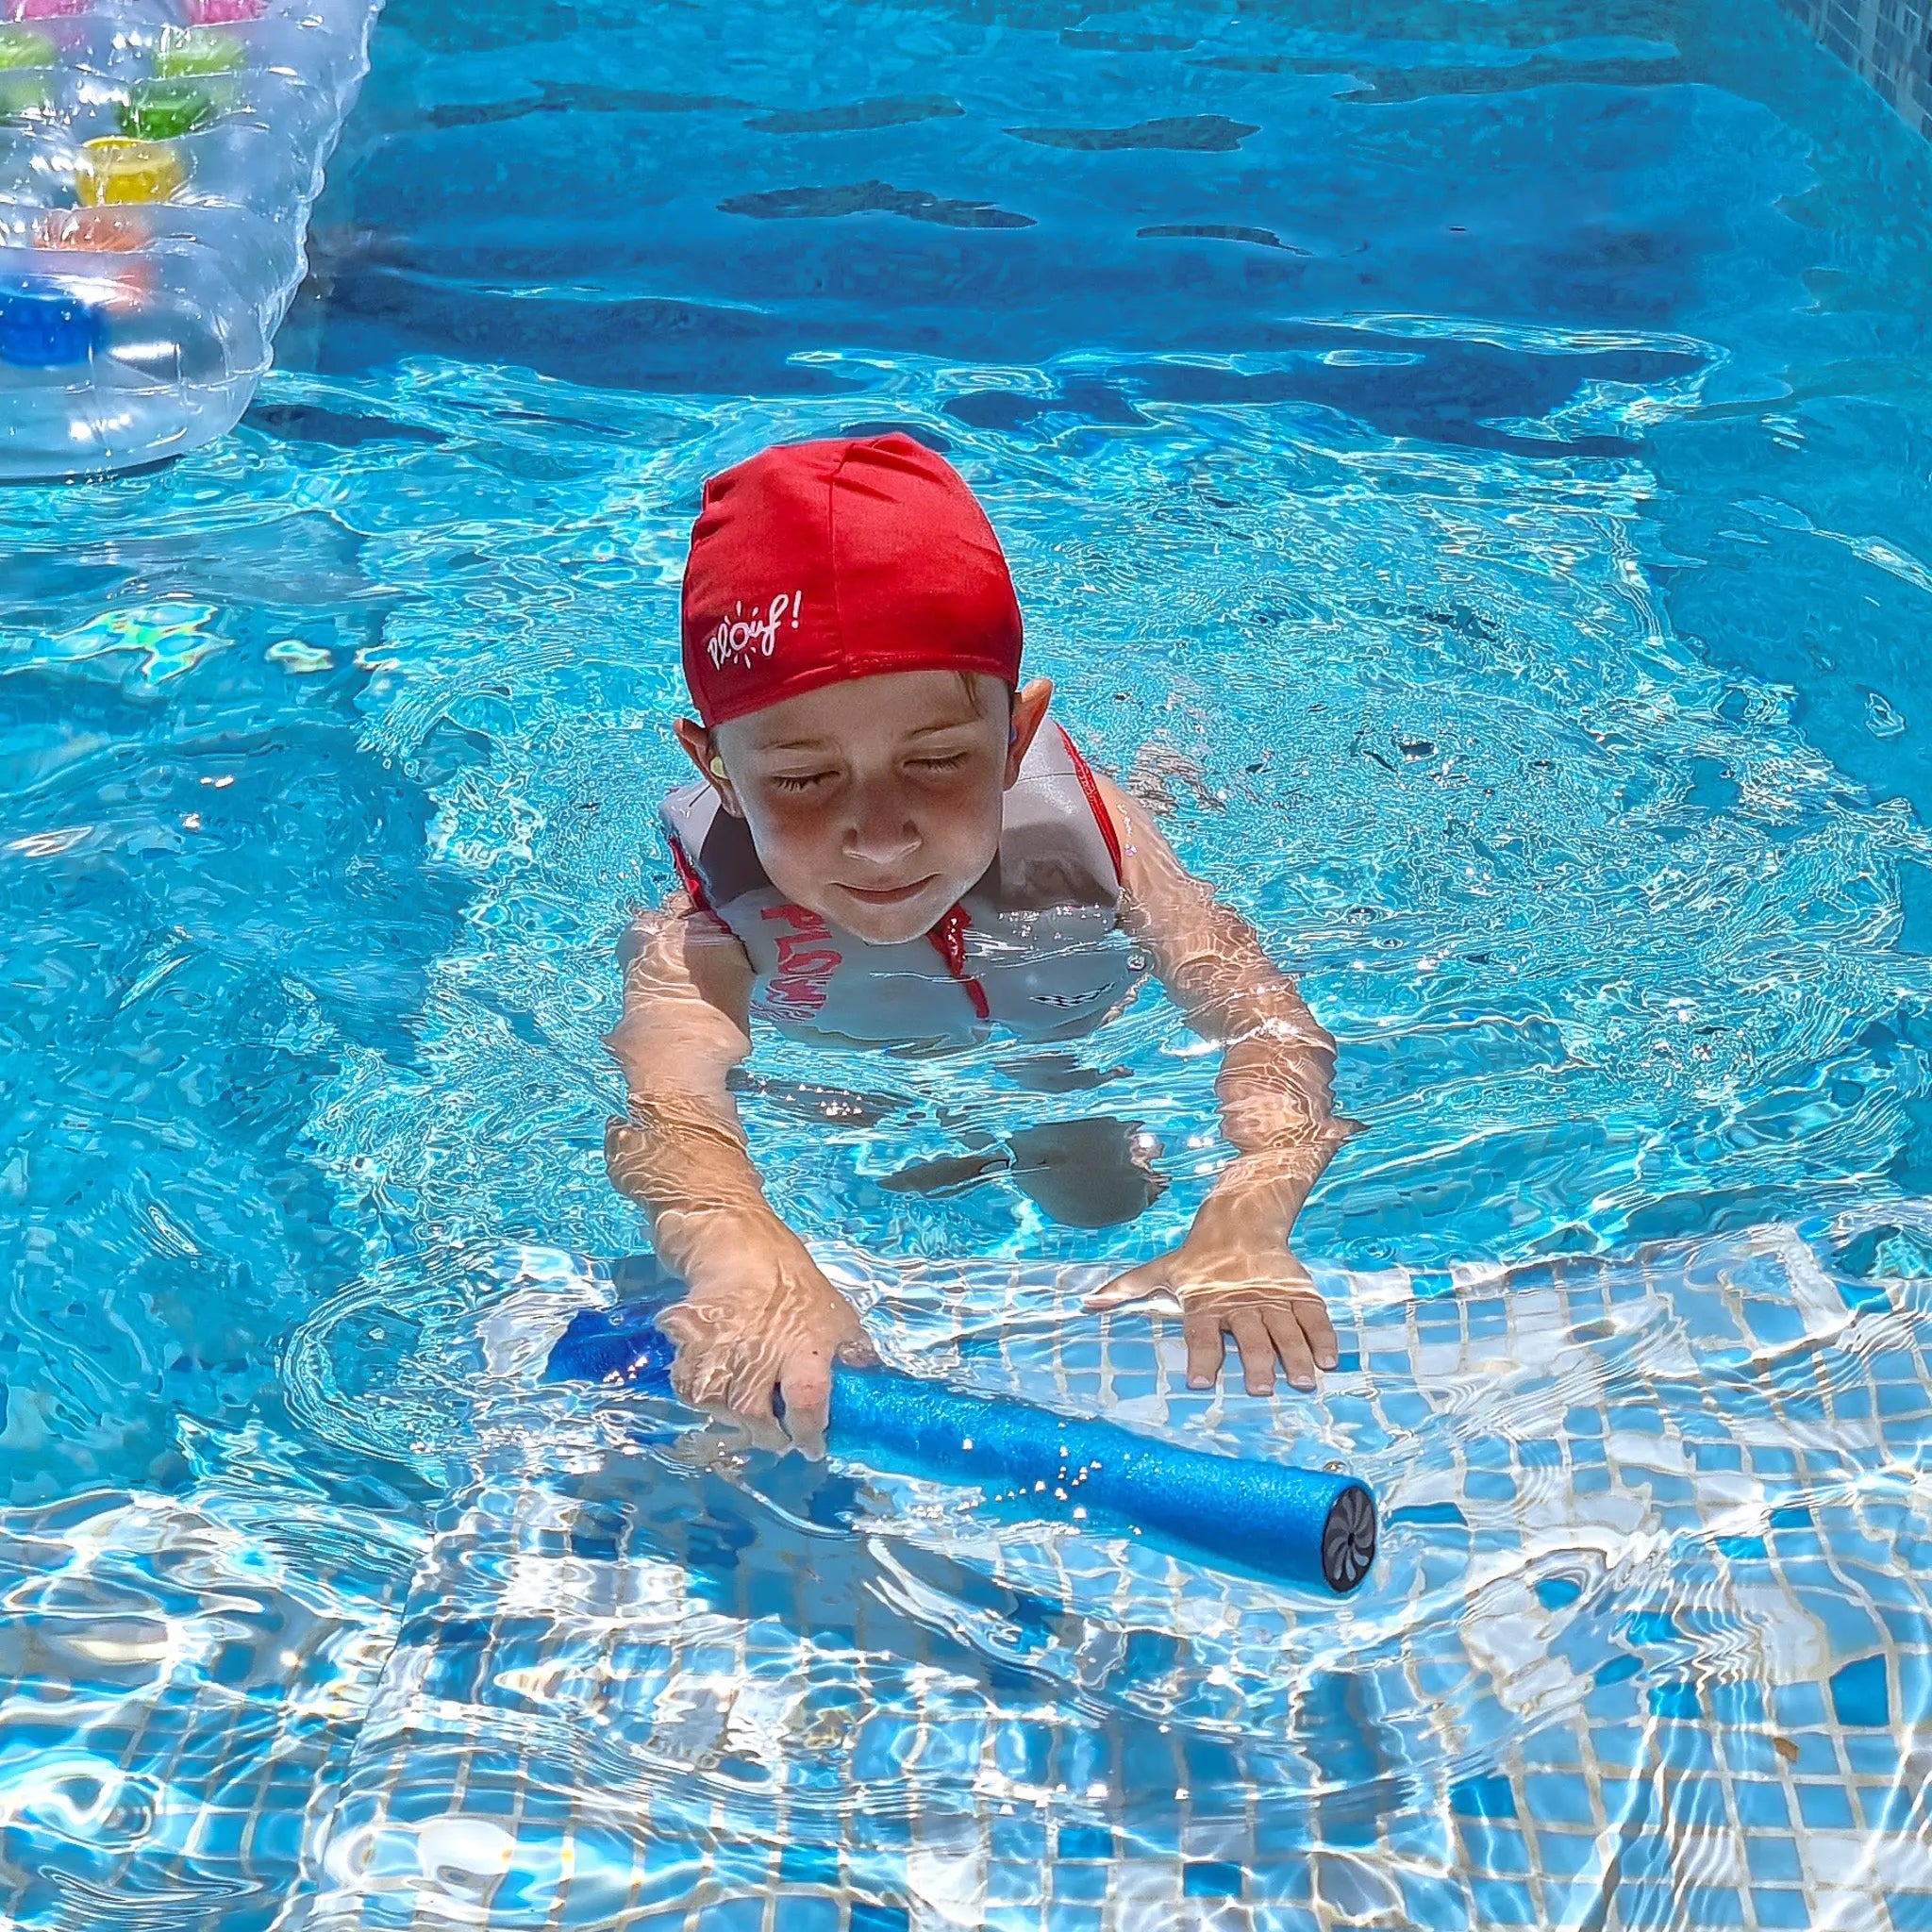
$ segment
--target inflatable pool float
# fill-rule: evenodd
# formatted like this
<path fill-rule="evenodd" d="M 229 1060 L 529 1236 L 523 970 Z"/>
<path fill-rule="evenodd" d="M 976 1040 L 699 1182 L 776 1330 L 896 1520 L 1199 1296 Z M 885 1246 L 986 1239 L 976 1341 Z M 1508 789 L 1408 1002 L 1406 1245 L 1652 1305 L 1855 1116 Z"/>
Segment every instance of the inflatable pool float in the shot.
<path fill-rule="evenodd" d="M 0 0 L 0 478 L 50 478 L 119 470 L 180 454 L 226 431 L 244 411 L 270 359 L 271 340 L 305 271 L 304 235 L 324 166 L 367 66 L 367 44 L 378 0 Z"/>
<path fill-rule="evenodd" d="M 975 1485 L 1029 1516 L 1066 1516 L 1092 1526 L 1149 1534 L 1208 1560 L 1345 1595 L 1359 1586 L 1373 1564 L 1377 1536 L 1377 1508 L 1367 1486 L 1348 1474 L 1208 1454 L 1134 1433 L 1108 1422 L 1070 1418 L 1015 1400 L 991 1400 L 884 1368 L 838 1367 L 834 1371 L 827 1443 L 833 1454 L 944 1481 Z M 668 1398 L 675 1347 L 655 1324 L 666 1299 L 579 1311 L 550 1354 L 549 1373 L 554 1378 L 620 1383 Z"/>

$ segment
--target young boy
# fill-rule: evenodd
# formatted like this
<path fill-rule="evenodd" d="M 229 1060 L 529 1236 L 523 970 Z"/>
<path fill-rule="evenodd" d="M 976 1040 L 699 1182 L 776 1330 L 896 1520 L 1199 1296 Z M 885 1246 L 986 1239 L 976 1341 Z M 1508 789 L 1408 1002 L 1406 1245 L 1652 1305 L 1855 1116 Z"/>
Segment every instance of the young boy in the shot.
<path fill-rule="evenodd" d="M 1097 1309 L 1169 1293 L 1181 1307 L 1191 1387 L 1211 1387 L 1232 1336 L 1251 1394 L 1273 1391 L 1276 1361 L 1299 1389 L 1338 1359 L 1332 1324 L 1288 1241 L 1299 1210 L 1349 1127 L 1332 1109 L 1333 1043 L 1246 924 L 1187 873 L 1142 809 L 1087 764 L 1048 714 L 1050 684 L 1021 679 L 1022 622 L 1005 559 L 984 512 L 948 463 L 905 435 L 772 448 L 709 481 L 691 542 L 682 603 L 683 667 L 698 718 L 676 727 L 702 780 L 671 794 L 662 812 L 683 891 L 625 935 L 625 1012 L 609 1042 L 629 1081 L 629 1119 L 610 1124 L 607 1151 L 612 1181 L 648 1213 L 658 1256 L 690 1289 L 663 1324 L 679 1347 L 674 1381 L 686 1401 L 736 1415 L 765 1443 L 821 1453 L 832 1360 L 872 1358 L 856 1313 L 766 1201 L 726 1082 L 750 1051 L 752 1016 L 826 1047 L 946 1051 L 1003 1031 L 1031 1041 L 1060 1041 L 1097 1027 L 1130 997 L 1143 953 L 1194 1031 L 1224 1048 L 1217 1089 L 1225 1137 L 1236 1150 L 1178 1248 L 1124 1274 L 1091 1299 Z"/>

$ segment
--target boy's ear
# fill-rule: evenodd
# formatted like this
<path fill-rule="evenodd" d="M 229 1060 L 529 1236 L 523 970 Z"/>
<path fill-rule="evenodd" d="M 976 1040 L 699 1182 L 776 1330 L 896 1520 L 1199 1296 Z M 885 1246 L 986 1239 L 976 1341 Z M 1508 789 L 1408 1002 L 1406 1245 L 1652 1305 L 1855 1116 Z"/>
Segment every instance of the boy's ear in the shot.
<path fill-rule="evenodd" d="M 1011 707 L 1009 741 L 1004 784 L 1008 789 L 1017 782 L 1022 764 L 1046 717 L 1053 691 L 1051 680 L 1036 677 L 1016 691 Z"/>
<path fill-rule="evenodd" d="M 740 818 L 744 816 L 716 748 L 712 734 L 698 722 L 689 719 L 678 719 L 674 729 L 679 742 L 703 777 L 714 790 L 725 810 Z"/>

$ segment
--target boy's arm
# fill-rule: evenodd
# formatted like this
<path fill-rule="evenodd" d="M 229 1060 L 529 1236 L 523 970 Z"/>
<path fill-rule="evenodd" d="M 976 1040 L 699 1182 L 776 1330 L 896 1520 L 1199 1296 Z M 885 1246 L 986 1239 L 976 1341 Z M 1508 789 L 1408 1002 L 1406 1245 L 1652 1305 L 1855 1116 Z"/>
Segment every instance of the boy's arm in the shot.
<path fill-rule="evenodd" d="M 781 1444 L 771 1401 L 774 1388 L 783 1391 L 786 1428 L 809 1455 L 821 1451 L 833 1360 L 873 1358 L 856 1313 L 772 1209 L 752 1161 L 725 1076 L 749 1054 L 750 962 L 729 929 L 679 896 L 659 912 L 641 915 L 625 939 L 625 1014 L 607 1042 L 627 1077 L 628 1119 L 608 1124 L 606 1150 L 610 1177 L 649 1217 L 656 1254 L 688 1287 L 687 1298 L 666 1313 L 661 1324 L 679 1347 L 673 1381 L 687 1403 L 737 1414 L 768 1444 Z"/>
<path fill-rule="evenodd" d="M 1182 1303 L 1191 1386 L 1210 1387 L 1222 1367 L 1225 1333 L 1237 1342 L 1250 1392 L 1266 1393 L 1274 1387 L 1275 1358 L 1297 1387 L 1313 1388 L 1315 1369 L 1336 1366 L 1334 1329 L 1312 1282 L 1287 1244 L 1295 1220 L 1330 1158 L 1357 1124 L 1337 1118 L 1333 1105 L 1334 1041 L 1303 1002 L 1293 981 L 1270 961 L 1251 925 L 1188 873 L 1145 812 L 1106 778 L 1098 781 L 1122 838 L 1124 926 L 1151 953 L 1159 978 L 1196 1033 L 1224 1048 L 1217 1090 L 1224 1133 L 1238 1158 L 1220 1175 L 1180 1248 L 1123 1276 L 1093 1298 L 1096 1307 L 1110 1307 L 1161 1291 L 1174 1293 Z"/>

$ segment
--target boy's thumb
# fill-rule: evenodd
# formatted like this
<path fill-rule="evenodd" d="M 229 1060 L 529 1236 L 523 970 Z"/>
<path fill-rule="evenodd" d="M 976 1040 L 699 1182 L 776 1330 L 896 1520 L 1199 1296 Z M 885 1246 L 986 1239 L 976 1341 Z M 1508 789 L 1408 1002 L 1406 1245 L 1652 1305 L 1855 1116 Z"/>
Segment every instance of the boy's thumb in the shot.
<path fill-rule="evenodd" d="M 1154 1296 L 1167 1290 L 1164 1259 L 1141 1264 L 1119 1276 L 1086 1297 L 1083 1305 L 1089 1311 L 1105 1311 Z"/>

